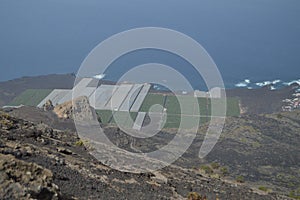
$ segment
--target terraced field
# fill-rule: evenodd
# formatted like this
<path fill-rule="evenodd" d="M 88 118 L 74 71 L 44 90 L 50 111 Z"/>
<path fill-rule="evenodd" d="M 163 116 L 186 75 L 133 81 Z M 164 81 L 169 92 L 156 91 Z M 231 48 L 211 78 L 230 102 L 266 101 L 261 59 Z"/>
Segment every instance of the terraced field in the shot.
<path fill-rule="evenodd" d="M 178 96 L 179 99 L 182 103 L 181 108 L 178 100 L 176 96 L 160 94 L 148 93 L 145 99 L 140 108 L 139 112 L 149 112 L 151 107 L 157 104 L 162 106 L 162 107 L 156 107 L 150 111 L 152 112 L 163 113 L 163 106 L 164 107 L 167 114 L 166 116 L 164 128 L 177 128 L 180 126 L 181 118 L 181 112 L 183 118 L 189 126 L 197 124 L 197 120 L 201 124 L 208 122 L 210 120 L 211 110 L 211 100 L 204 98 L 195 98 L 192 96 Z M 135 120 L 137 116 L 137 112 L 130 112 L 131 120 L 128 116 L 128 111 L 120 111 L 114 112 L 114 118 L 112 114 L 113 111 L 107 110 L 97 110 L 97 113 L 101 120 L 101 124 L 116 124 L 116 118 L 119 125 L 126 127 L 132 127 Z M 24 92 L 13 100 L 9 105 L 13 106 L 17 106 L 22 104 L 29 106 L 36 106 L 47 96 L 52 92 L 52 90 L 42 89 L 29 89 Z M 227 98 L 227 116 L 240 116 L 239 103 L 238 99 L 234 98 Z M 222 100 L 215 99 L 217 105 Z M 200 120 L 199 117 L 199 112 L 200 110 Z"/>
<path fill-rule="evenodd" d="M 122 111 L 117 111 L 119 112 L 114 112 L 114 116 L 112 118 L 110 123 L 113 124 L 119 123 L 118 124 L 119 126 L 128 128 L 132 128 L 133 126 L 133 124 L 137 116 L 137 113 L 135 112 L 130 112 L 128 117 L 128 112 Z M 130 119 L 131 117 L 131 121 Z"/>
<path fill-rule="evenodd" d="M 194 126 L 198 120 L 200 124 L 210 121 L 211 109 L 212 100 L 205 98 L 195 98 L 192 96 L 177 96 L 160 94 L 148 93 L 140 108 L 139 112 L 149 112 L 151 107 L 157 104 L 163 106 L 161 107 L 155 107 L 151 112 L 162 113 L 164 112 L 163 108 L 164 107 L 167 114 L 165 121 L 164 128 L 177 128 L 180 126 L 181 118 L 182 113 L 182 119 L 186 121 L 188 126 Z M 131 120 L 128 116 L 128 111 L 123 111 L 97 110 L 97 113 L 101 120 L 101 124 L 116 124 L 116 118 L 119 125 L 125 127 L 132 127 L 135 120 L 137 116 L 137 112 L 130 112 Z M 13 100 L 9 105 L 13 106 L 17 106 L 22 104 L 29 106 L 36 106 L 47 96 L 52 92 L 52 90 L 42 89 L 29 89 L 24 92 Z M 227 116 L 239 116 L 240 114 L 239 103 L 238 99 L 234 98 L 227 98 Z M 217 107 L 222 100 L 214 99 Z M 183 103 L 180 107 L 179 101 Z M 114 116 L 113 118 L 112 112 L 114 112 Z M 200 119 L 199 116 L 199 110 L 200 112 Z M 214 114 L 218 116 L 218 113 Z"/>
<path fill-rule="evenodd" d="M 9 106 L 17 106 L 21 105 L 32 106 L 36 106 L 54 90 L 46 89 L 28 89 L 18 96 L 10 103 L 9 102 Z"/>
<path fill-rule="evenodd" d="M 179 102 L 176 96 L 167 96 L 166 102 L 165 105 L 168 114 L 175 115 L 180 115 L 181 113 L 184 115 L 194 115 L 198 116 L 200 112 L 201 117 L 202 116 L 210 116 L 211 114 L 211 100 L 206 98 L 197 98 L 197 99 L 191 96 L 178 96 Z M 240 114 L 239 102 L 237 98 L 227 98 L 227 111 L 226 115 L 229 116 L 239 116 Z M 221 105 L 223 100 L 217 99 L 212 100 L 215 102 L 216 110 L 219 110 L 217 106 Z M 215 112 L 217 113 L 215 113 L 218 117 L 218 115 L 222 116 L 222 113 Z M 182 103 L 182 109 L 180 106 L 179 101 L 181 101 Z M 197 103 L 198 105 L 198 111 L 197 108 Z"/>
<path fill-rule="evenodd" d="M 128 116 L 128 112 L 122 111 L 118 111 L 113 113 L 113 111 L 107 110 L 97 110 L 96 112 L 97 114 L 100 118 L 100 122 L 105 125 L 110 124 L 116 124 L 116 120 L 118 123 L 118 125 L 123 126 L 121 127 L 131 128 L 137 116 L 137 113 L 135 112 L 131 112 L 129 113 L 132 120 L 130 120 Z"/>
<path fill-rule="evenodd" d="M 100 122 L 103 124 L 109 124 L 112 117 L 112 111 L 108 110 L 96 110 L 96 112 L 100 119 Z"/>
<path fill-rule="evenodd" d="M 210 121 L 211 109 L 212 100 L 205 98 L 195 98 L 192 96 L 178 96 L 179 100 L 177 98 L 176 96 L 150 93 L 148 93 L 139 111 L 142 112 L 149 112 L 150 108 L 154 105 L 158 104 L 164 107 L 167 114 L 164 120 L 166 122 L 163 127 L 166 128 L 179 128 L 181 121 L 181 112 L 182 114 L 182 120 L 184 120 L 187 127 L 182 128 L 187 128 L 200 124 L 200 125 Z M 137 116 L 137 112 L 132 112 L 130 113 L 132 120 L 129 120 L 127 116 L 127 112 L 117 111 L 119 112 L 115 112 L 114 117 L 118 119 L 120 125 L 127 127 L 132 127 L 133 123 Z M 238 99 L 234 98 L 227 98 L 227 116 L 240 116 L 239 103 Z M 115 120 L 112 116 L 112 111 L 104 110 L 98 112 L 99 116 L 101 116 L 101 120 L 103 124 L 116 124 Z M 216 105 L 216 109 L 218 112 L 218 107 L 222 100 L 214 99 Z M 151 112 L 163 113 L 162 109 L 158 107 Z M 222 114 L 215 113 L 216 116 L 222 116 Z M 183 103 L 180 108 L 179 101 Z"/>
<path fill-rule="evenodd" d="M 140 112 L 149 112 L 150 109 L 153 105 L 158 104 L 163 106 L 164 105 L 165 97 L 164 95 L 160 94 L 156 94 L 148 93 L 140 109 Z M 162 112 L 162 110 L 160 109 L 152 110 L 152 112 Z"/>
<path fill-rule="evenodd" d="M 180 105 L 178 100 L 176 96 L 167 96 L 165 106 L 167 110 L 167 117 L 166 122 L 164 128 L 177 128 L 180 126 L 181 116 L 181 112 L 184 121 L 186 121 L 188 126 L 194 126 L 199 120 L 200 125 L 210 121 L 211 111 L 211 105 L 212 103 L 210 99 L 203 98 L 199 98 L 195 99 L 194 97 L 190 96 L 179 96 L 179 99 L 182 103 L 182 107 L 180 110 Z M 227 111 L 226 116 L 239 116 L 240 114 L 239 102 L 237 98 L 227 98 Z M 223 116 L 222 113 L 218 113 L 218 105 L 220 105 L 222 100 L 214 99 L 215 104 L 217 112 L 214 114 L 217 116 Z M 198 117 L 200 112 L 200 118 Z M 198 110 L 196 109 L 198 105 Z"/>

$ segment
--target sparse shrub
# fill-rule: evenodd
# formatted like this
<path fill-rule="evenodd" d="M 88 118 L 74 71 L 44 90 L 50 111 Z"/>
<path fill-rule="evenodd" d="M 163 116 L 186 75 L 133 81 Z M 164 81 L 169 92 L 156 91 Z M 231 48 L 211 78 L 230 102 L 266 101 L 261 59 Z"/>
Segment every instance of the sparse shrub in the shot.
<path fill-rule="evenodd" d="M 229 174 L 228 169 L 227 167 L 222 167 L 220 170 L 223 175 L 225 176 Z"/>
<path fill-rule="evenodd" d="M 245 178 L 244 177 L 240 175 L 241 176 L 237 176 L 236 179 L 236 181 L 239 183 L 244 183 L 245 182 Z"/>
<path fill-rule="evenodd" d="M 216 162 L 215 162 L 211 163 L 212 170 L 213 169 L 219 169 L 220 168 L 220 164 Z"/>
<path fill-rule="evenodd" d="M 255 148 L 258 148 L 262 145 L 258 142 L 256 141 L 251 145 Z"/>
<path fill-rule="evenodd" d="M 257 188 L 260 190 L 266 192 L 268 191 L 268 188 L 264 186 L 261 186 Z"/>
<path fill-rule="evenodd" d="M 209 177 L 216 179 L 220 179 L 221 178 L 219 174 L 213 174 Z"/>
<path fill-rule="evenodd" d="M 284 118 L 283 117 L 283 115 L 281 114 L 277 114 L 277 118 L 280 119 Z"/>
<path fill-rule="evenodd" d="M 294 191 L 292 191 L 289 193 L 289 197 L 295 199 L 300 200 L 300 195 L 298 196 L 296 195 Z"/>
<path fill-rule="evenodd" d="M 213 172 L 213 171 L 210 166 L 204 165 L 199 168 L 207 174 L 212 174 Z"/>
<path fill-rule="evenodd" d="M 289 197 L 295 199 L 300 200 L 300 187 L 299 189 L 292 191 L 289 193 Z"/>
<path fill-rule="evenodd" d="M 0 120 L 0 127 L 3 127 L 7 129 L 8 130 L 12 128 L 13 128 L 14 125 L 12 121 L 9 121 L 9 120 L 5 118 L 5 119 Z"/>
<path fill-rule="evenodd" d="M 1 113 L 2 117 L 5 119 L 10 119 L 10 115 L 6 113 Z"/>
<path fill-rule="evenodd" d="M 291 188 L 295 187 L 295 183 L 289 182 L 288 184 L 289 188 Z"/>
<path fill-rule="evenodd" d="M 202 196 L 199 194 L 195 192 L 191 192 L 190 194 L 189 192 L 187 199 L 190 200 L 207 200 L 206 196 Z"/>
<path fill-rule="evenodd" d="M 83 146 L 84 144 L 83 140 L 79 139 L 81 140 L 76 141 L 75 144 L 77 146 Z"/>

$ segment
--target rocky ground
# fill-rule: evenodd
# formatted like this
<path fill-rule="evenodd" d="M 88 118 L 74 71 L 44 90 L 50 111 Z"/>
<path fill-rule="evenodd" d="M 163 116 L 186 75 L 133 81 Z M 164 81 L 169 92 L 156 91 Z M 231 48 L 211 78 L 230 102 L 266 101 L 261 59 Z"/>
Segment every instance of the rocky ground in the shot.
<path fill-rule="evenodd" d="M 288 197 L 281 196 L 272 192 L 268 193 L 253 189 L 241 181 L 227 181 L 220 178 L 209 177 L 199 169 L 186 168 L 174 165 L 165 168 L 157 172 L 153 173 L 134 174 L 122 172 L 114 170 L 94 159 L 89 153 L 89 145 L 79 139 L 75 132 L 71 131 L 53 129 L 44 123 L 34 123 L 15 118 L 1 111 L 0 118 L 0 199 L 188 199 L 253 199 L 257 200 L 262 199 L 288 199 Z M 108 127 L 106 131 L 115 130 Z"/>
<path fill-rule="evenodd" d="M 221 137 L 211 153 L 206 157 L 204 163 L 209 164 L 215 162 L 228 169 L 228 175 L 232 178 L 243 176 L 245 181 L 257 188 L 261 187 L 265 187 L 271 190 L 284 193 L 289 193 L 300 188 L 300 138 L 300 111 L 296 111 L 265 115 L 248 115 L 238 118 L 227 118 Z M 194 158 L 197 153 L 202 141 L 201 137 L 198 137 L 185 156 L 188 159 L 182 159 L 177 162 L 191 166 L 198 162 Z M 202 127 L 200 132 L 205 132 L 205 127 Z"/>
<path fill-rule="evenodd" d="M 248 185 L 254 188 L 267 191 L 275 191 L 278 193 L 287 195 L 300 188 L 300 125 L 300 111 L 263 115 L 246 115 L 241 117 L 227 118 L 226 123 L 221 136 L 213 150 L 205 159 L 199 159 L 198 155 L 207 129 L 207 125 L 200 127 L 199 133 L 191 146 L 181 158 L 173 164 L 181 167 L 199 170 L 209 177 L 215 177 L 228 180 L 235 181 L 240 179 Z M 151 152 L 167 144 L 172 140 L 175 134 L 175 130 L 165 130 L 161 132 L 153 137 L 145 139 L 134 139 L 116 128 L 111 127 L 106 129 L 107 135 L 114 144 L 129 151 L 136 152 Z M 212 169 L 214 164 L 220 165 L 216 169 Z"/>
<path fill-rule="evenodd" d="M 268 114 L 282 111 L 282 106 L 284 106 L 283 100 L 292 98 L 296 90 L 300 88 L 299 84 L 293 84 L 283 88 L 275 90 L 271 90 L 271 85 L 256 89 L 238 88 L 225 90 L 228 97 L 235 97 L 239 98 L 241 105 L 241 109 L 243 113 L 252 114 L 264 114 L 268 113 Z"/>

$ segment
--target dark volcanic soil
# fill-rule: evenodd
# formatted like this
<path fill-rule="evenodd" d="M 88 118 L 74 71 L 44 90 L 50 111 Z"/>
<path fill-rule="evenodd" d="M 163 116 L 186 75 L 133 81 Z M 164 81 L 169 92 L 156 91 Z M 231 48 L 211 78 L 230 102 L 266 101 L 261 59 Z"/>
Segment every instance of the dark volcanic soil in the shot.
<path fill-rule="evenodd" d="M 283 104 L 282 100 L 289 98 L 292 98 L 292 94 L 294 93 L 295 89 L 295 87 L 299 88 L 299 85 L 295 84 L 295 85 L 288 86 L 284 88 L 276 90 L 271 90 L 269 85 L 262 88 L 256 89 L 239 88 L 226 90 L 226 93 L 228 97 L 238 97 L 240 100 L 243 111 L 248 114 L 259 114 L 268 113 L 268 114 L 282 111 L 282 108 Z"/>
<path fill-rule="evenodd" d="M 5 162 L 0 162 L 0 174 L 5 175 L 5 178 L 0 178 L 0 199 L 27 199 L 31 198 L 40 199 L 150 199 L 186 199 L 190 192 L 195 192 L 210 199 L 251 199 L 255 200 L 266 199 L 288 199 L 274 194 L 258 194 L 244 184 L 233 182 L 227 182 L 217 179 L 206 177 L 197 170 L 193 169 L 187 169 L 176 166 L 170 166 L 164 169 L 154 173 L 136 174 L 126 173 L 114 170 L 102 164 L 89 155 L 88 151 L 89 147 L 88 144 L 84 145 L 74 132 L 53 130 L 52 128 L 44 124 L 36 124 L 11 117 L 4 113 L 0 113 L 0 157 L 16 164 L 10 165 Z M 8 186 L 13 189 L 4 189 Z M 12 198 L 15 194 L 18 198 Z"/>
<path fill-rule="evenodd" d="M 69 89 L 73 88 L 74 83 L 75 79 L 75 75 L 73 74 L 67 74 L 59 75 L 53 74 L 55 75 L 50 75 L 31 77 L 25 77 L 9 81 L 4 82 L 0 82 L 0 106 L 2 106 L 6 105 L 23 92 L 28 89 Z"/>

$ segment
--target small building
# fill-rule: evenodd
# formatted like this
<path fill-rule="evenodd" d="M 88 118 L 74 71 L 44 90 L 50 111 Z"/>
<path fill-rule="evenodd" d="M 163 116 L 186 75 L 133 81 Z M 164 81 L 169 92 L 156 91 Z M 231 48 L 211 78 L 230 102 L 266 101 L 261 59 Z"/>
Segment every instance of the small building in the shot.
<path fill-rule="evenodd" d="M 208 98 L 209 94 L 208 93 L 203 91 L 195 90 L 194 93 L 194 97 L 197 98 Z"/>

